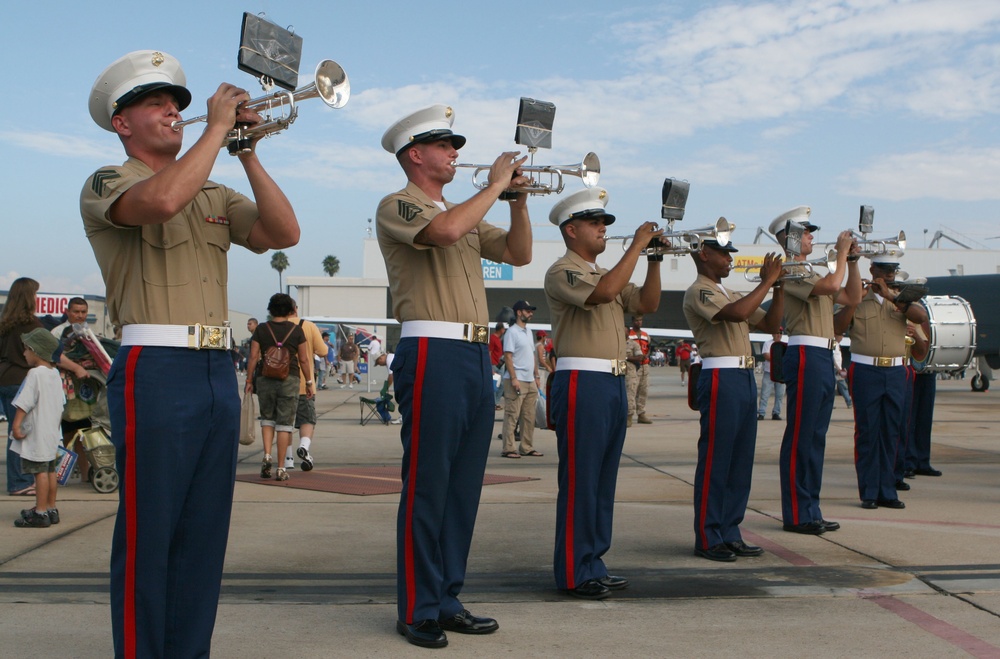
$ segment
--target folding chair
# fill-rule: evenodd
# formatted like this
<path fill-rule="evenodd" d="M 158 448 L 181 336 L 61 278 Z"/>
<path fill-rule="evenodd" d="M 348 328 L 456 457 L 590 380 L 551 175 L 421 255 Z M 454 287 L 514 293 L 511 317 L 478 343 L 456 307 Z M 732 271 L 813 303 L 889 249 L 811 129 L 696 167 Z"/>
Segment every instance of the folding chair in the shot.
<path fill-rule="evenodd" d="M 386 424 L 382 419 L 376 406 L 378 402 L 378 399 L 371 399 L 363 397 L 359 397 L 360 407 L 360 423 L 363 427 L 365 425 L 374 418 L 380 422 Z"/>

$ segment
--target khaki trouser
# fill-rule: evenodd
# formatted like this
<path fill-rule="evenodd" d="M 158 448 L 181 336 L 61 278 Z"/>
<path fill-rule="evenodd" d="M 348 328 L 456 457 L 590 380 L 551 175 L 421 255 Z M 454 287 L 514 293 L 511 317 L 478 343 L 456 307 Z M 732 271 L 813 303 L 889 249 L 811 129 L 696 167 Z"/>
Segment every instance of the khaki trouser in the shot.
<path fill-rule="evenodd" d="M 635 414 L 644 415 L 647 397 L 649 373 L 649 365 L 645 364 L 640 366 L 630 363 L 627 369 L 626 379 L 628 408 L 628 418 L 630 418 Z"/>
<path fill-rule="evenodd" d="M 515 452 L 515 427 L 520 419 L 520 453 L 530 453 L 533 449 L 533 433 L 535 424 L 536 408 L 536 400 L 538 396 L 538 389 L 533 381 L 518 381 L 522 393 L 518 396 L 510 378 L 503 381 L 505 406 L 504 411 L 504 418 L 502 434 L 503 438 L 503 452 Z"/>

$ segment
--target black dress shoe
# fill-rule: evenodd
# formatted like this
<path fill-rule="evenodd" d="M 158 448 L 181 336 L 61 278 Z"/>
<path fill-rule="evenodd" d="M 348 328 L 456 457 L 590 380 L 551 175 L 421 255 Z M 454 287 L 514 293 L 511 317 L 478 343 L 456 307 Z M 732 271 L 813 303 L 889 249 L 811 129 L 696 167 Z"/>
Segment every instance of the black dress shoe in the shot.
<path fill-rule="evenodd" d="M 904 478 L 908 479 L 912 479 L 915 478 L 915 470 L 911 469 L 909 469 L 904 471 Z"/>
<path fill-rule="evenodd" d="M 782 418 L 779 414 L 775 413 L 773 415 L 772 413 L 771 419 L 776 421 L 780 421 L 783 419 Z"/>
<path fill-rule="evenodd" d="M 874 500 L 863 500 L 860 506 L 864 509 L 878 509 L 878 503 Z"/>
<path fill-rule="evenodd" d="M 609 596 L 611 591 L 597 579 L 591 579 L 584 582 L 577 587 L 572 589 L 565 589 L 564 592 L 572 596 L 583 599 L 598 600 L 603 599 Z"/>
<path fill-rule="evenodd" d="M 439 625 L 438 621 L 431 619 L 420 621 L 411 624 L 407 624 L 398 620 L 396 624 L 396 629 L 398 633 L 404 636 L 412 644 L 423 647 L 432 648 L 438 648 L 445 647 L 448 643 L 447 638 Z"/>
<path fill-rule="evenodd" d="M 879 507 L 894 509 L 901 509 L 905 508 L 905 504 L 901 501 L 897 499 L 890 500 L 884 499 L 878 499 L 877 503 Z"/>
<path fill-rule="evenodd" d="M 724 544 L 738 557 L 754 557 L 761 556 L 764 552 L 763 548 L 758 546 L 748 545 L 745 541 L 741 540 L 738 542 L 728 542 Z"/>
<path fill-rule="evenodd" d="M 838 522 L 822 519 L 818 521 L 823 527 L 826 532 L 829 532 L 838 530 L 842 527 Z"/>
<path fill-rule="evenodd" d="M 818 535 L 824 533 L 827 529 L 821 522 L 817 521 L 810 522 L 799 524 L 783 524 L 783 530 L 785 531 L 803 534 L 814 535 Z"/>
<path fill-rule="evenodd" d="M 757 417 L 758 420 L 764 420 L 764 418 L 765 418 L 763 414 L 758 414 Z"/>
<path fill-rule="evenodd" d="M 499 626 L 496 620 L 491 618 L 473 616 L 468 610 L 464 609 L 461 612 L 449 618 L 437 620 L 439 625 L 444 631 L 468 634 L 486 634 L 491 633 L 497 630 Z"/>
<path fill-rule="evenodd" d="M 736 554 L 725 544 L 720 544 L 706 549 L 696 548 L 694 550 L 695 555 L 714 561 L 725 562 L 731 562 L 736 560 Z"/>
<path fill-rule="evenodd" d="M 895 488 L 900 491 L 907 491 L 911 489 L 911 486 L 903 480 L 900 480 L 895 483 Z"/>
<path fill-rule="evenodd" d="M 914 470 L 915 475 L 938 477 L 942 475 L 942 471 L 930 468 L 919 468 Z"/>
<path fill-rule="evenodd" d="M 626 589 L 630 584 L 629 580 L 623 577 L 618 576 L 606 575 L 607 576 L 597 579 L 598 582 L 609 590 L 613 591 Z"/>

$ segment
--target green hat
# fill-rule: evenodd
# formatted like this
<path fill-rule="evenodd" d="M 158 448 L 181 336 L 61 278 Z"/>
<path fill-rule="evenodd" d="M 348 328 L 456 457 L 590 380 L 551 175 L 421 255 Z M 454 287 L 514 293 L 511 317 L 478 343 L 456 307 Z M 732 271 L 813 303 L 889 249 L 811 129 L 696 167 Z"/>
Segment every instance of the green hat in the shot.
<path fill-rule="evenodd" d="M 31 332 L 21 335 L 22 343 L 43 359 L 49 362 L 55 362 L 55 354 L 61 347 L 58 339 L 48 331 L 42 328 L 35 328 Z"/>

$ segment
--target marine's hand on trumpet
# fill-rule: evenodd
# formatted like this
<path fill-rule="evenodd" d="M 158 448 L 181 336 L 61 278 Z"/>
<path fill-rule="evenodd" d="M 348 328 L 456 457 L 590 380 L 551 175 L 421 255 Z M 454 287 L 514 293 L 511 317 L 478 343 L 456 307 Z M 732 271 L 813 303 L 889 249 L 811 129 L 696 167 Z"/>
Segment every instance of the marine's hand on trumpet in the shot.
<path fill-rule="evenodd" d="M 490 167 L 488 175 L 488 187 L 499 186 L 498 194 L 509 189 L 516 193 L 518 188 L 530 184 L 531 180 L 522 173 L 520 168 L 527 160 L 529 156 L 517 157 L 521 154 L 518 150 L 511 152 L 503 152 Z M 524 195 L 519 193 L 517 197 L 523 199 Z"/>
<path fill-rule="evenodd" d="M 659 227 L 657 223 L 650 221 L 642 224 L 636 231 L 629 249 L 637 249 L 641 252 L 647 248 L 654 239 L 659 237 L 664 233 L 664 229 Z"/>
<path fill-rule="evenodd" d="M 839 256 L 841 254 L 850 255 L 858 251 L 856 240 L 851 230 L 845 230 L 840 233 L 835 244 L 835 248 Z"/>
<path fill-rule="evenodd" d="M 785 272 L 781 257 L 772 252 L 765 255 L 763 262 L 761 266 L 759 275 L 762 282 L 766 282 L 768 287 L 774 286 L 779 280 Z"/>

